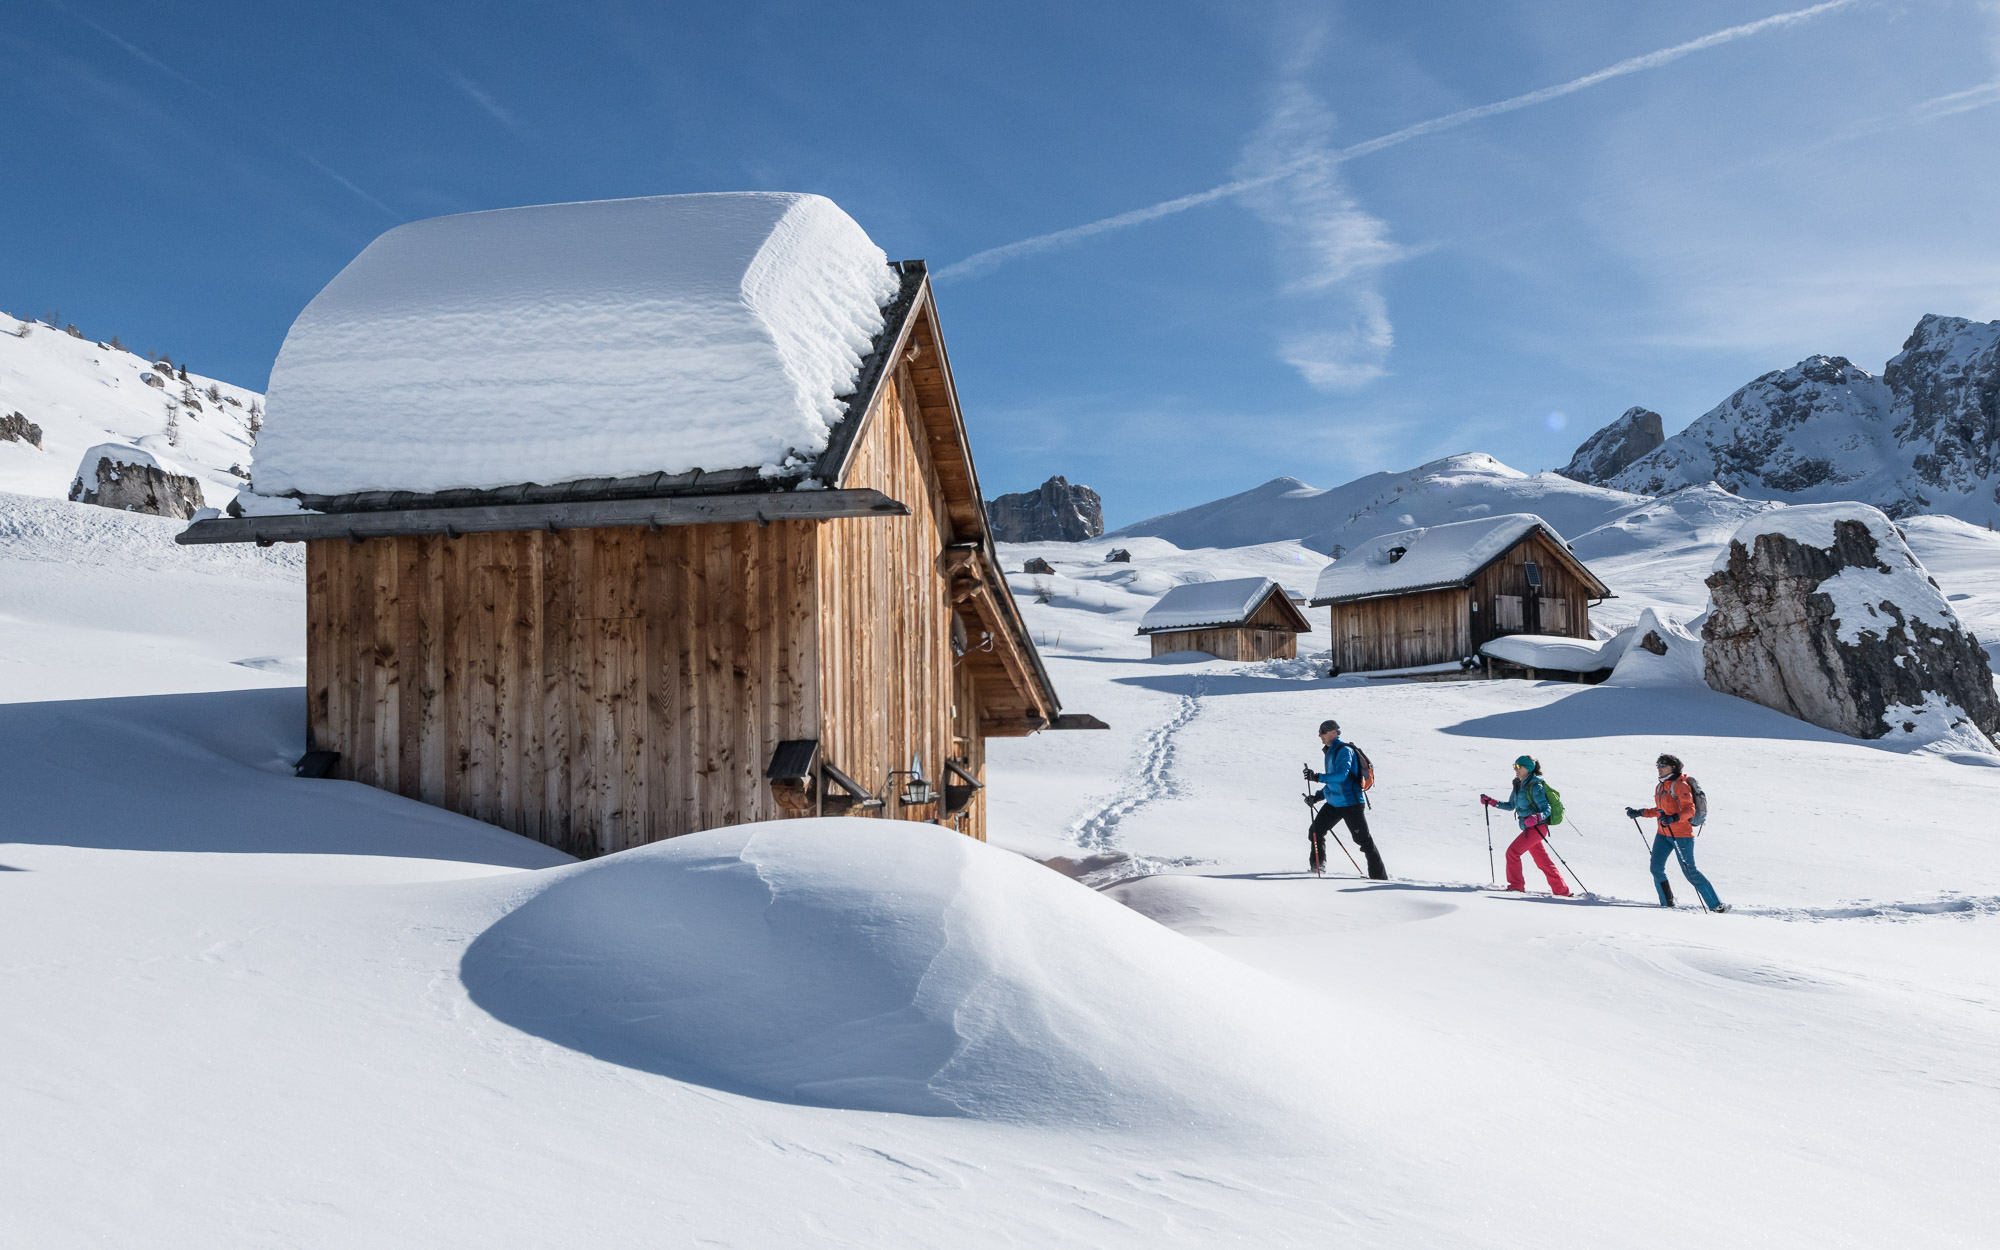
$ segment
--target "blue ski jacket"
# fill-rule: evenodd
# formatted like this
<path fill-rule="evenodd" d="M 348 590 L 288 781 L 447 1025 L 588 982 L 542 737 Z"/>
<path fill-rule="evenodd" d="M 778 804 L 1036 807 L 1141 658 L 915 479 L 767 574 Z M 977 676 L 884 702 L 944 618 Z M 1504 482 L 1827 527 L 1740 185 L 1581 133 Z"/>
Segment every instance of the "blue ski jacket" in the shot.
<path fill-rule="evenodd" d="M 1323 801 L 1333 807 L 1359 806 L 1364 802 L 1359 782 L 1360 767 L 1358 755 L 1352 746 L 1337 736 L 1325 749 L 1323 764 L 1324 771 L 1316 775 L 1317 781 L 1323 785 Z"/>
<path fill-rule="evenodd" d="M 1525 783 L 1518 779 L 1514 781 L 1512 791 L 1507 799 L 1498 801 L 1496 807 L 1514 813 L 1521 829 L 1525 831 L 1531 818 L 1538 816 L 1545 823 L 1553 812 L 1542 779 L 1537 775 L 1529 778 Z"/>

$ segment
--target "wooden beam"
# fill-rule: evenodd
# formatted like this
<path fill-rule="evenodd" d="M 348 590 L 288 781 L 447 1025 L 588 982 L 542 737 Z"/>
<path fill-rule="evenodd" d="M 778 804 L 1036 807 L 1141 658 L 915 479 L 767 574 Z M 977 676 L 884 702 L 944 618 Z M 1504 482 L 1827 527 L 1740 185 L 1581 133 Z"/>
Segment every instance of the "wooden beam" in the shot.
<path fill-rule="evenodd" d="M 183 545 L 350 538 L 354 540 L 409 535 L 441 534 L 450 537 L 472 533 L 721 524 L 911 515 L 909 507 L 873 489 L 847 489 L 573 502 L 209 519 L 194 522 L 174 540 Z"/>

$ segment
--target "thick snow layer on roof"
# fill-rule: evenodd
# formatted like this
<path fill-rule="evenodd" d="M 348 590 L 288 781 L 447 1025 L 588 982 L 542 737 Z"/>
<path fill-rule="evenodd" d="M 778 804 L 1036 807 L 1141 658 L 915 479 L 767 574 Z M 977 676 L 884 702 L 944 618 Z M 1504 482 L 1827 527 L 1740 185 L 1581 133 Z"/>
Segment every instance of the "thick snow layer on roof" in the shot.
<path fill-rule="evenodd" d="M 883 253 L 839 207 L 824 197 L 783 192 L 669 196 L 540 206 L 450 216 L 407 224 L 376 238 L 295 320 L 274 367 L 254 473 L 258 492 L 335 494 L 374 490 L 431 491 L 739 468 L 796 468 L 823 449 L 899 284 Z"/>
<path fill-rule="evenodd" d="M 1954 612 L 1890 519 L 1877 508 L 1855 502 L 1778 508 L 1750 519 L 1736 531 L 1732 543 L 1717 554 L 1713 568 L 1726 569 L 1734 542 L 1753 552 L 1759 535 L 1780 533 L 1804 545 L 1830 550 L 1836 543 L 1835 526 L 1843 520 L 1865 524 L 1877 543 L 1877 557 L 1887 569 L 1848 567 L 1816 587 L 1832 599 L 1841 643 L 1857 644 L 1865 631 L 1882 636 L 1896 621 L 1878 607 L 1886 602 L 1895 604 L 1908 618 L 1921 620 L 1943 630 L 1963 628 Z"/>
<path fill-rule="evenodd" d="M 1612 667 L 1616 660 L 1616 640 L 1587 639 L 1565 636 L 1519 634 L 1493 639 L 1479 647 L 1482 654 L 1527 667 L 1565 672 L 1588 673 Z"/>
<path fill-rule="evenodd" d="M 1252 577 L 1178 585 L 1168 591 L 1144 614 L 1139 627 L 1142 632 L 1239 623 L 1247 619 L 1267 595 L 1276 589 L 1276 583 L 1267 578 Z"/>
<path fill-rule="evenodd" d="M 1515 513 L 1403 530 L 1382 535 L 1362 543 L 1322 570 L 1313 599 L 1314 603 L 1451 585 L 1463 581 L 1545 521 L 1533 514 Z M 1392 555 L 1398 547 L 1404 550 L 1400 558 Z"/>

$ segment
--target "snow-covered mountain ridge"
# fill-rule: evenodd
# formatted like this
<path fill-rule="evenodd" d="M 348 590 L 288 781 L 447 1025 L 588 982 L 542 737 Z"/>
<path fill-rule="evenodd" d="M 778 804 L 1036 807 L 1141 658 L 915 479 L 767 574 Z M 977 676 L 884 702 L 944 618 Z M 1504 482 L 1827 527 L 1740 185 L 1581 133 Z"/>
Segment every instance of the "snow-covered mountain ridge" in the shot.
<path fill-rule="evenodd" d="M 107 443 L 135 446 L 199 479 L 207 506 L 224 507 L 243 486 L 252 459 L 256 422 L 262 420 L 263 394 L 191 372 L 170 371 L 138 354 L 31 320 L 22 322 L 0 313 L 0 420 L 17 413 L 41 431 L 39 447 L 21 438 L 0 438 L 0 491 L 64 500 L 86 450 Z"/>
<path fill-rule="evenodd" d="M 2000 324 L 1927 314 L 1878 377 L 1842 358 L 1819 355 L 1758 377 L 1608 482 L 1618 489 L 1651 495 L 1712 481 L 1740 494 L 1798 503 L 1861 500 L 1897 517 L 1931 511 L 1982 524 L 2000 519 Z"/>

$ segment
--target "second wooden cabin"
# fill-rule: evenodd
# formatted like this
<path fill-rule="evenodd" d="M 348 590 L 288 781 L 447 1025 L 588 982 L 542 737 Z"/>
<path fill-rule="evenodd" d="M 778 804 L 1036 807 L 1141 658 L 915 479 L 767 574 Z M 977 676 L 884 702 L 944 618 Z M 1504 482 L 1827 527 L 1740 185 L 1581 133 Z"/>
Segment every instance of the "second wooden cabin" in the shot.
<path fill-rule="evenodd" d="M 1138 632 L 1150 638 L 1153 657 L 1183 651 L 1205 652 L 1223 660 L 1248 661 L 1297 657 L 1297 634 L 1310 632 L 1311 626 L 1280 585 L 1268 578 L 1251 578 L 1183 584 L 1170 589 L 1143 615 Z"/>
<path fill-rule="evenodd" d="M 1360 544 L 1322 570 L 1311 605 L 1329 609 L 1331 664 L 1340 672 L 1368 672 L 1459 663 L 1476 656 L 1486 641 L 1511 634 L 1590 638 L 1590 608 L 1612 593 L 1569 549 L 1559 533 L 1533 514 L 1506 514 L 1390 533 Z"/>

